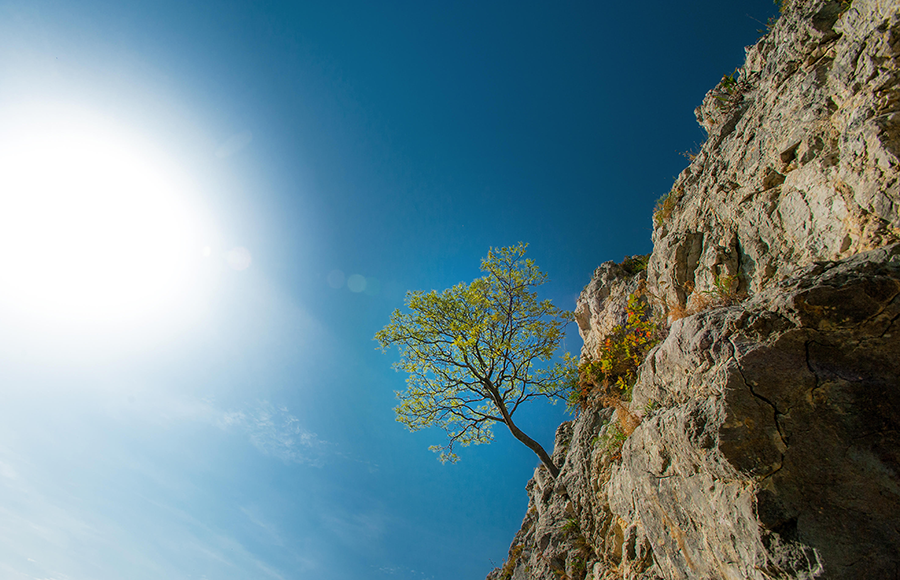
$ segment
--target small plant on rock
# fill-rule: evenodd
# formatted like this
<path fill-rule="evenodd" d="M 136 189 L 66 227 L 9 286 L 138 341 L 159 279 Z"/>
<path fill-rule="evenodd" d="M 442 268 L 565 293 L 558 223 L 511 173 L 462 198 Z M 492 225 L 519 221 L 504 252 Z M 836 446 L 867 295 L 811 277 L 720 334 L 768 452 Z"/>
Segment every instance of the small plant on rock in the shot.
<path fill-rule="evenodd" d="M 576 534 L 580 533 L 580 526 L 579 522 L 577 518 L 573 517 L 566 520 L 561 529 L 567 534 Z"/>
<path fill-rule="evenodd" d="M 712 296 L 717 305 L 729 306 L 741 302 L 745 296 L 746 293 L 739 291 L 741 279 L 739 274 L 731 275 L 724 275 L 714 274 L 713 279 L 713 288 L 704 292 Z"/>
<path fill-rule="evenodd" d="M 692 282 L 684 283 L 683 292 L 688 296 L 685 304 L 675 303 L 665 303 L 669 319 L 673 321 L 713 308 L 725 306 L 733 306 L 743 301 L 747 296 L 747 292 L 741 289 L 742 277 L 740 273 L 732 275 L 713 274 L 713 283 L 712 288 L 705 290 L 697 290 Z"/>
<path fill-rule="evenodd" d="M 592 398 L 597 398 L 604 406 L 615 407 L 621 420 L 629 414 L 623 403 L 630 400 L 638 369 L 649 351 L 659 342 L 661 335 L 659 327 L 650 317 L 648 300 L 639 292 L 630 296 L 627 303 L 625 323 L 615 327 L 600 347 L 596 358 L 585 360 L 577 365 L 577 369 L 570 373 L 570 392 L 568 400 L 570 408 L 578 410 L 586 408 Z M 576 363 L 573 356 L 568 359 L 570 365 Z"/>
<path fill-rule="evenodd" d="M 619 264 L 629 276 L 633 276 L 646 269 L 650 258 L 650 254 L 646 254 L 642 255 L 637 255 L 625 257 L 621 263 Z"/>
<path fill-rule="evenodd" d="M 713 95 L 717 102 L 716 107 L 718 110 L 726 112 L 734 108 L 741 101 L 742 87 L 739 78 L 740 70 L 736 69 L 733 73 L 723 76 L 720 82 L 713 93 Z"/>
<path fill-rule="evenodd" d="M 680 186 L 674 188 L 668 193 L 657 201 L 654 210 L 653 217 L 655 225 L 658 227 L 667 222 L 671 216 L 677 203 L 684 196 L 684 191 Z"/>
<path fill-rule="evenodd" d="M 737 89 L 738 83 L 739 70 L 735 70 L 734 72 L 729 75 L 724 75 L 720 83 L 720 85 L 724 91 L 730 94 L 734 92 Z"/>
<path fill-rule="evenodd" d="M 586 569 L 587 563 L 583 557 L 575 557 L 572 562 L 572 570 L 581 577 L 586 573 Z"/>
<path fill-rule="evenodd" d="M 520 558 L 524 545 L 521 544 L 514 546 L 510 549 L 508 558 L 501 569 L 499 577 L 500 580 L 510 580 Z"/>
<path fill-rule="evenodd" d="M 610 423 L 604 436 L 600 438 L 600 443 L 608 455 L 614 460 L 619 458 L 621 449 L 628 436 L 620 427 L 617 423 Z"/>
<path fill-rule="evenodd" d="M 689 150 L 679 153 L 690 161 L 694 161 L 698 156 L 702 150 L 702 146 L 695 144 L 695 147 Z"/>

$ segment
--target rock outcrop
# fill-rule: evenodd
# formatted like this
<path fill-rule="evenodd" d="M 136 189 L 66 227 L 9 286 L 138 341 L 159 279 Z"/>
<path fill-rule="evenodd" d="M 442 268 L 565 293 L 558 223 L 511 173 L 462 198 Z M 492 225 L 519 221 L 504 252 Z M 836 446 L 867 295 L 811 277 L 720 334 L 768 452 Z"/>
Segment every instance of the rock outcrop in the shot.
<path fill-rule="evenodd" d="M 708 93 L 696 113 L 709 138 L 689 167 L 682 172 L 657 212 L 649 281 L 672 301 L 684 303 L 689 292 L 709 290 L 716 276 L 739 276 L 744 289 L 754 292 L 791 275 L 794 268 L 819 260 L 834 260 L 900 240 L 900 182 L 897 175 L 900 152 L 900 19 L 897 0 L 815 1 L 785 0 L 785 14 L 768 34 L 747 50 L 746 64 Z"/>
<path fill-rule="evenodd" d="M 646 279 L 645 265 L 649 256 L 634 256 L 626 259 L 622 264 L 607 261 L 596 269 L 592 279 L 579 298 L 574 314 L 583 340 L 582 356 L 589 357 L 596 353 L 604 337 L 612 333 L 615 327 L 623 323 L 626 317 L 626 304 L 628 296 L 636 292 Z"/>
<path fill-rule="evenodd" d="M 643 362 L 626 411 L 592 405 L 558 429 L 553 460 L 563 468 L 555 481 L 542 466 L 528 485 L 529 508 L 504 566 L 491 573 L 489 580 L 562 579 L 900 579 L 900 212 L 900 0 L 792 0 L 771 32 L 747 51 L 747 64 L 708 94 L 696 114 L 710 138 L 655 213 L 654 250 L 645 271 L 610 263 L 600 266 L 579 300 L 576 317 L 584 342 L 583 359 L 596 357 L 605 339 L 623 319 L 628 295 L 643 291 L 669 332 Z M 641 422 L 624 430 L 622 411 Z"/>

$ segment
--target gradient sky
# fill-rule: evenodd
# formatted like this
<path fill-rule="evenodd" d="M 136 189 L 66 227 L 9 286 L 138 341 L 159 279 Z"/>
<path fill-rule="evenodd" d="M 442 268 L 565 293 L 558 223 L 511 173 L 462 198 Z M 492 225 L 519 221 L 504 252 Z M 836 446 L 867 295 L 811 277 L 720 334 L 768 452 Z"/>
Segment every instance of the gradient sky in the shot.
<path fill-rule="evenodd" d="M 111 307 L 124 262 L 89 262 L 97 273 L 77 283 L 52 277 L 71 258 L 27 258 L 31 247 L 45 242 L 60 257 L 83 235 L 119 223 L 121 234 L 103 234 L 99 251 L 135 229 L 127 217 L 78 212 L 79 189 L 65 179 L 54 186 L 74 208 L 61 213 L 43 205 L 22 216 L 23 185 L 0 176 L 0 211 L 6 220 L 0 288 L 13 287 L 31 272 L 47 276 L 42 287 L 0 301 L 0 578 L 12 580 L 481 579 L 502 560 L 527 508 L 525 488 L 538 459 L 498 426 L 494 444 L 461 449 L 458 465 L 441 465 L 427 446 L 445 441 L 440 431 L 410 433 L 394 420 L 395 392 L 405 385 L 372 339 L 409 289 L 438 290 L 479 276 L 478 264 L 489 248 L 529 242 L 529 254 L 551 278 L 540 294 L 568 310 L 599 263 L 650 250 L 651 209 L 705 138 L 692 112 L 722 75 L 735 69 L 776 8 L 770 0 L 670 2 L 206 2 L 26 1 L 0 1 L 0 154 L 14 155 L 27 135 L 49 135 L 72 120 L 113 136 L 104 167 L 118 167 L 114 152 L 133 146 L 177 177 L 179 201 L 192 217 L 187 259 L 172 302 L 141 314 Z M 520 426 L 549 449 L 556 426 L 567 418 L 564 405 L 520 409 Z M 148 195 L 147 209 L 159 199 L 140 171 L 128 169 L 117 184 L 122 196 Z M 60 158 L 47 155 L 25 172 L 37 181 L 58 173 Z M 572 325 L 564 347 L 576 353 L 582 344 Z M 42 229 L 57 218 L 66 235 Z"/>

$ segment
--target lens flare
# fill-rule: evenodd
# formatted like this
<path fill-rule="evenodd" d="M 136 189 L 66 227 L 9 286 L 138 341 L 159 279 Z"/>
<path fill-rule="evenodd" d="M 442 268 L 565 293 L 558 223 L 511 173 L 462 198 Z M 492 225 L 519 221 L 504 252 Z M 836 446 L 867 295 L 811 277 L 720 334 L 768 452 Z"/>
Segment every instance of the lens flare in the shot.
<path fill-rule="evenodd" d="M 352 292 L 357 293 L 363 292 L 366 288 L 366 279 L 363 275 L 357 274 L 352 274 L 347 280 L 347 285 L 348 289 Z"/>

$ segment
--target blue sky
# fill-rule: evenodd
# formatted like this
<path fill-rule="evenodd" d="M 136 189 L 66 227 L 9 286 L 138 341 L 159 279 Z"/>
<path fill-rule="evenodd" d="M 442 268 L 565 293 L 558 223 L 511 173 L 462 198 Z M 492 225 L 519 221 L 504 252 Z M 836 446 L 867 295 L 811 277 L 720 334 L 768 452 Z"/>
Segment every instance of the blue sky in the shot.
<path fill-rule="evenodd" d="M 705 138 L 691 112 L 722 75 L 735 69 L 776 8 L 771 2 L 517 3 L 485 2 L 62 2 L 0 1 L 0 152 L 10 160 L 0 181 L 1 239 L 7 261 L 0 282 L 0 577 L 18 580 L 197 579 L 478 579 L 500 564 L 526 510 L 525 487 L 538 458 L 498 428 L 492 445 L 462 449 L 458 465 L 441 465 L 427 446 L 444 442 L 440 432 L 407 433 L 392 415 L 404 377 L 390 370 L 397 353 L 381 354 L 372 339 L 409 290 L 439 290 L 474 278 L 488 248 L 529 242 L 529 254 L 551 277 L 540 294 L 569 310 L 597 264 L 650 250 L 651 209 Z M 185 252 L 164 302 L 136 290 L 163 276 L 146 264 L 162 255 L 164 242 L 128 220 L 175 206 L 185 213 Z M 148 196 L 127 214 L 104 214 L 85 201 L 115 167 L 124 167 L 112 190 L 123 196 Z M 84 154 L 86 173 L 56 179 L 65 160 L 47 153 L 63 128 L 80 140 L 85 132 L 104 136 L 97 148 L 69 146 L 69 159 Z M 520 426 L 547 447 L 565 413 L 562 404 L 520 410 Z M 130 254 L 110 251 L 122 238 L 141 252 L 130 287 L 120 280 Z M 38 134 L 31 166 L 15 156 Z M 564 345 L 574 353 L 582 345 L 573 325 Z M 74 262 L 85 266 L 64 276 L 53 271 Z M 72 209 L 53 214 L 63 199 Z"/>

